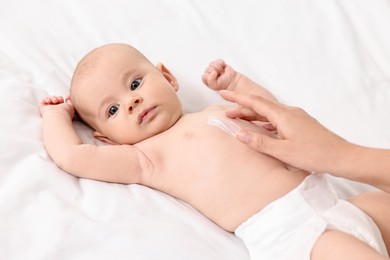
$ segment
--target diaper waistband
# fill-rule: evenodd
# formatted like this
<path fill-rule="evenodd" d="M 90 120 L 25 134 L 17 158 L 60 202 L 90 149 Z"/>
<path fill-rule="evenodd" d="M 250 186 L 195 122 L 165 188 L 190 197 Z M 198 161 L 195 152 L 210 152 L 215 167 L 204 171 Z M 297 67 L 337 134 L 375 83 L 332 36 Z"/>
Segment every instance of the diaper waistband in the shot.
<path fill-rule="evenodd" d="M 295 190 L 300 193 L 305 200 L 316 212 L 320 214 L 331 207 L 335 205 L 339 199 L 337 194 L 331 185 L 326 178 L 325 174 L 319 174 L 313 173 L 305 178 L 305 179 Z"/>
<path fill-rule="evenodd" d="M 328 182 L 324 174 L 319 174 L 313 173 L 305 178 L 303 182 L 294 189 L 282 197 L 270 203 L 260 211 L 241 224 L 236 230 L 235 233 L 245 233 L 245 229 L 254 224 L 269 222 L 268 215 L 271 215 L 275 223 L 283 223 L 287 221 L 298 221 L 297 223 L 305 220 L 306 213 L 304 211 L 310 211 L 311 212 L 315 211 L 316 214 L 320 214 L 335 205 L 339 199 L 336 193 Z M 301 208 L 299 212 L 295 212 L 297 208 Z M 298 213 L 292 216 L 292 212 Z M 301 211 L 303 206 L 305 210 Z"/>

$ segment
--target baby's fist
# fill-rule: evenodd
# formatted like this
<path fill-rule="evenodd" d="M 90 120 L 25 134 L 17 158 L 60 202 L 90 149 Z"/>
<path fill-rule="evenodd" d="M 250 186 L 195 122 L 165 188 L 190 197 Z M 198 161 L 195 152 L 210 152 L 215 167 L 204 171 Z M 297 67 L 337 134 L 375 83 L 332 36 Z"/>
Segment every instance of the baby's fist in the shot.
<path fill-rule="evenodd" d="M 43 98 L 40 103 L 40 112 L 42 117 L 45 112 L 52 110 L 58 110 L 58 111 L 62 110 L 67 112 L 71 118 L 73 118 L 75 111 L 75 110 L 72 104 L 71 104 L 69 96 L 65 99 L 61 96 L 50 96 Z"/>
<path fill-rule="evenodd" d="M 203 83 L 213 90 L 222 90 L 226 89 L 230 90 L 234 90 L 236 83 L 235 76 L 236 78 L 237 72 L 222 60 L 218 59 L 210 63 L 206 69 L 202 77 Z"/>

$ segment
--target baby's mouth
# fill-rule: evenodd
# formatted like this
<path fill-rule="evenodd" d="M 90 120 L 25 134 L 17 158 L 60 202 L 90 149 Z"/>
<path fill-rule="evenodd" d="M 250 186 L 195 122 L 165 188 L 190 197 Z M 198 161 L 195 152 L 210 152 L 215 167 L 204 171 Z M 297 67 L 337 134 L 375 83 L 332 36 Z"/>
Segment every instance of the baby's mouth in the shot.
<path fill-rule="evenodd" d="M 149 108 L 142 111 L 138 116 L 138 124 L 141 124 L 152 117 L 152 115 L 156 107 L 156 106 Z"/>

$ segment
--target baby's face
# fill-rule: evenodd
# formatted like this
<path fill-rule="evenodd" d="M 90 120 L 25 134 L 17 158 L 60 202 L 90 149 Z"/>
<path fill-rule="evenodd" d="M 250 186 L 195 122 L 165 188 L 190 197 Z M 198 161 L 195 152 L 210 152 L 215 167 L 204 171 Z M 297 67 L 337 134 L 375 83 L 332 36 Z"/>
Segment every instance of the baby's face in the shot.
<path fill-rule="evenodd" d="M 164 131 L 171 127 L 180 117 L 182 113 L 181 104 L 177 95 L 178 85 L 176 79 L 161 65 L 155 67 L 143 56 L 127 46 L 120 45 L 107 47 L 100 54 L 99 59 L 90 73 L 77 82 L 76 86 L 72 86 L 77 102 L 76 108 L 83 118 L 96 130 L 95 137 L 110 143 L 125 144 L 134 144 Z"/>

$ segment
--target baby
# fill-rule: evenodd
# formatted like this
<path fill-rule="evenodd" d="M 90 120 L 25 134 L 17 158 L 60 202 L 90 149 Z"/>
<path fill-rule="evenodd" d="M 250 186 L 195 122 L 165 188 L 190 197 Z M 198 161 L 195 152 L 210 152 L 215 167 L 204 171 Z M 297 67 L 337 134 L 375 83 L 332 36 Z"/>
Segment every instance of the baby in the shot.
<path fill-rule="evenodd" d="M 371 219 L 355 206 L 336 197 L 323 175 L 310 173 L 294 168 L 266 155 L 256 152 L 232 137 L 238 129 L 243 128 L 273 134 L 256 124 L 238 119 L 230 119 L 225 116 L 226 107 L 212 106 L 196 113 L 184 114 L 177 93 L 179 85 L 173 74 L 162 64 L 155 66 L 135 48 L 125 44 L 109 44 L 92 50 L 78 64 L 71 83 L 70 98 L 52 97 L 44 98 L 41 103 L 41 112 L 43 119 L 43 137 L 46 149 L 56 164 L 65 171 L 78 177 L 125 184 L 140 184 L 162 191 L 188 203 L 225 230 L 233 232 L 244 241 L 253 259 L 346 259 L 347 254 L 353 259 L 382 259 L 381 255 L 388 255 L 379 230 Z M 211 63 L 203 75 L 204 83 L 214 90 L 229 90 L 242 93 L 251 93 L 275 100 L 269 92 L 218 59 Z M 94 137 L 110 145 L 84 144 L 73 128 L 72 121 L 76 110 L 79 118 L 94 129 Z"/>

